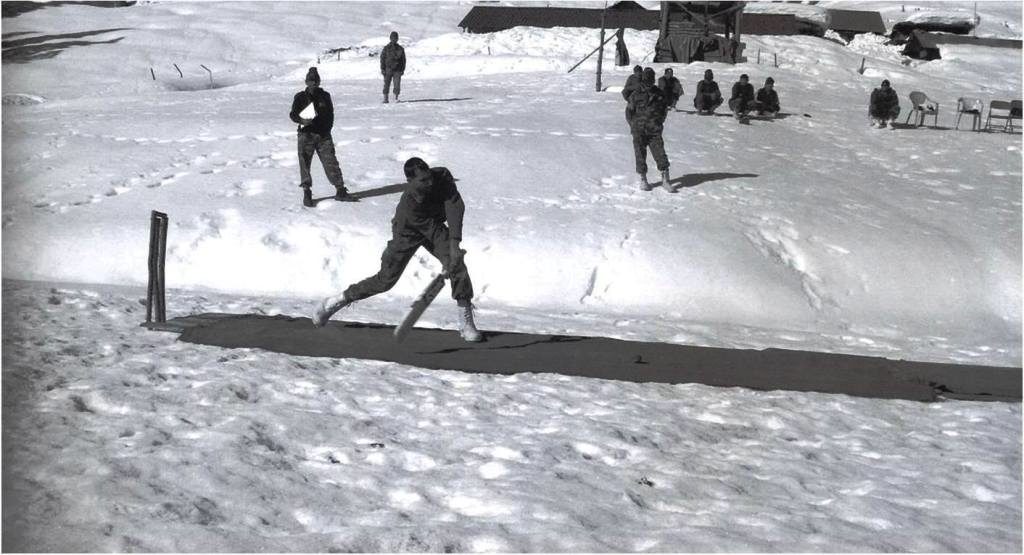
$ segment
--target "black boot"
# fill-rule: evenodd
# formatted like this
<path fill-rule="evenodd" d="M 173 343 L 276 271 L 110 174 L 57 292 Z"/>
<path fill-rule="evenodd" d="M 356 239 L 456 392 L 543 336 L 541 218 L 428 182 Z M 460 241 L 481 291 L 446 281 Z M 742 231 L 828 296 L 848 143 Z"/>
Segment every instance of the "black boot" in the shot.
<path fill-rule="evenodd" d="M 348 202 L 355 202 L 359 200 L 352 195 L 348 193 L 347 189 L 343 188 L 338 188 L 334 197 L 335 201 Z"/>
<path fill-rule="evenodd" d="M 316 207 L 312 197 L 311 189 L 307 187 L 303 187 L 303 205 L 306 207 Z"/>

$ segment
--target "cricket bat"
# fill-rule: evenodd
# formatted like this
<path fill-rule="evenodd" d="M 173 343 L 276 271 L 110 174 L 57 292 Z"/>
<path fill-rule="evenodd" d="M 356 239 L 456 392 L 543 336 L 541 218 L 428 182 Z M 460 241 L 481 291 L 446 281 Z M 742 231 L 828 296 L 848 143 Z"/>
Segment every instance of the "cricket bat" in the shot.
<path fill-rule="evenodd" d="M 448 273 L 442 272 L 433 278 L 423 291 L 415 300 L 412 304 L 410 310 L 401 323 L 394 331 L 394 336 L 397 342 L 402 342 L 423 313 L 440 292 L 444 285 L 444 280 L 448 277 Z"/>

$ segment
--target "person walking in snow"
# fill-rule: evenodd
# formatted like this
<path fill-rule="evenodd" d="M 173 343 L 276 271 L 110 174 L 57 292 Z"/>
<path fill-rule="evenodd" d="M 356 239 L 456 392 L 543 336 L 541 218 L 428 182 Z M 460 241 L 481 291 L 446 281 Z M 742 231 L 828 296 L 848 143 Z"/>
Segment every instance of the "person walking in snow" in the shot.
<path fill-rule="evenodd" d="M 767 115 L 774 118 L 780 112 L 780 104 L 778 95 L 774 88 L 774 78 L 768 77 L 765 81 L 764 86 L 757 91 L 755 99 L 754 108 L 759 116 Z"/>
<path fill-rule="evenodd" d="M 383 97 L 383 103 L 389 103 L 389 89 L 394 82 L 393 90 L 395 101 L 398 102 L 399 97 L 401 90 L 401 79 L 405 69 L 406 61 L 404 48 L 398 44 L 399 34 L 393 30 L 390 34 L 390 42 L 383 49 L 380 54 L 380 69 L 384 78 Z"/>
<path fill-rule="evenodd" d="M 713 70 L 707 69 L 704 75 L 704 79 L 698 82 L 694 99 L 694 105 L 699 114 L 712 114 L 716 108 L 722 104 L 723 100 L 718 84 L 714 80 Z"/>
<path fill-rule="evenodd" d="M 729 102 L 729 106 L 737 120 L 745 120 L 755 100 L 755 94 L 753 86 L 749 82 L 749 78 L 747 74 L 742 74 L 737 82 L 733 85 L 731 95 Z"/>
<path fill-rule="evenodd" d="M 871 118 L 873 127 L 884 128 L 888 122 L 890 128 L 894 128 L 895 121 L 900 112 L 899 102 L 897 93 L 890 85 L 889 80 L 883 80 L 880 87 L 873 90 L 870 96 L 869 109 L 869 117 Z"/>
<path fill-rule="evenodd" d="M 647 150 L 650 149 L 661 175 L 661 185 L 670 192 L 674 192 L 669 180 L 669 161 L 665 152 L 662 134 L 664 121 L 667 115 L 667 100 L 664 93 L 655 85 L 655 71 L 651 68 L 645 68 L 643 72 L 640 86 L 630 96 L 627 108 L 627 116 L 633 141 L 636 169 L 641 178 L 640 187 L 642 191 L 649 191 L 653 188 L 647 179 Z"/>
<path fill-rule="evenodd" d="M 324 298 L 311 318 L 315 327 L 324 326 L 332 315 L 354 302 L 391 290 L 418 249 L 422 246 L 441 262 L 450 279 L 452 294 L 459 308 L 460 334 L 467 342 L 480 342 L 483 337 L 474 325 L 472 299 L 474 294 L 471 279 L 463 258 L 465 252 L 460 247 L 465 206 L 450 170 L 443 167 L 431 167 L 422 159 L 415 157 L 406 160 L 403 168 L 408 184 L 398 203 L 392 223 L 392 237 L 385 248 L 378 273 L 348 287 L 341 295 Z"/>
<path fill-rule="evenodd" d="M 312 182 L 310 169 L 314 153 L 319 157 L 326 175 L 336 191 L 334 199 L 341 201 L 355 200 L 348 192 L 344 184 L 344 178 L 336 154 L 331 132 L 334 120 L 334 110 L 330 94 L 320 87 L 320 77 L 316 68 L 310 67 L 305 78 L 306 88 L 294 96 L 289 118 L 299 125 L 297 132 L 298 138 L 298 152 L 300 175 L 300 186 L 303 190 L 303 206 L 314 207 L 311 190 Z M 311 118 L 303 117 L 303 113 L 312 105 L 315 115 Z"/>
<path fill-rule="evenodd" d="M 672 68 L 666 68 L 663 75 L 658 81 L 658 88 L 662 90 L 665 94 L 669 109 L 675 110 L 678 99 L 683 95 L 683 89 L 680 81 L 674 77 Z"/>

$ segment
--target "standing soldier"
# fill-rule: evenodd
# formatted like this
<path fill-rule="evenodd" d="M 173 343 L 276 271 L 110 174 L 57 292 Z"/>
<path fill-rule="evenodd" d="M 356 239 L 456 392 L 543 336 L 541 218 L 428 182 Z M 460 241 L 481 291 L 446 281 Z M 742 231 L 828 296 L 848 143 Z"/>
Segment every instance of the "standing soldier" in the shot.
<path fill-rule="evenodd" d="M 392 223 L 392 239 L 388 242 L 381 259 L 381 266 L 378 273 L 350 286 L 340 295 L 324 299 L 311 317 L 315 327 L 324 326 L 332 315 L 353 302 L 390 290 L 395 284 L 419 247 L 423 246 L 441 262 L 450 279 L 452 294 L 459 307 L 460 335 L 468 342 L 482 341 L 482 334 L 476 329 L 473 318 L 473 287 L 463 259 L 464 252 L 460 246 L 465 206 L 450 171 L 442 167 L 430 168 L 421 158 L 413 157 L 404 163 L 404 172 L 409 184 L 398 203 Z"/>
<path fill-rule="evenodd" d="M 625 101 L 628 101 L 632 93 L 639 87 L 642 76 L 643 70 L 642 66 L 636 65 L 633 69 L 633 73 L 628 77 L 621 93 Z M 626 119 L 628 125 L 630 118 L 628 106 L 627 105 L 626 114 Z"/>
<path fill-rule="evenodd" d="M 307 207 L 314 207 L 311 189 L 312 181 L 310 170 L 313 154 L 317 154 L 323 166 L 324 171 L 332 185 L 336 188 L 335 199 L 341 201 L 352 201 L 357 200 L 350 195 L 344 185 L 343 174 L 336 156 L 335 148 L 331 134 L 334 118 L 333 104 L 329 93 L 320 87 L 320 77 L 316 68 L 312 67 L 308 71 L 305 79 L 306 89 L 297 93 L 294 97 L 289 119 L 298 124 L 298 152 L 300 175 L 300 186 L 303 190 L 303 204 Z M 302 112 L 307 109 L 311 104 L 316 114 L 313 118 L 302 117 Z"/>
<path fill-rule="evenodd" d="M 662 134 L 663 126 L 667 113 L 667 105 L 665 95 L 655 84 L 655 71 L 651 68 L 643 69 L 640 87 L 631 94 L 627 108 L 627 118 L 630 123 L 630 130 L 632 134 L 637 173 L 641 176 L 640 187 L 642 191 L 649 191 L 653 188 L 647 180 L 647 150 L 649 147 L 661 174 L 661 185 L 670 192 L 675 192 L 669 181 L 669 161 L 665 152 Z"/>
<path fill-rule="evenodd" d="M 384 78 L 383 97 L 384 95 L 383 103 L 389 103 L 389 89 L 393 79 L 394 85 L 393 92 L 397 103 L 401 89 L 401 78 L 404 72 L 406 60 L 403 46 L 398 44 L 399 34 L 394 31 L 390 33 L 390 43 L 384 47 L 380 54 L 380 69 Z"/>
<path fill-rule="evenodd" d="M 675 110 L 677 101 L 683 94 L 683 89 L 679 80 L 674 77 L 672 68 L 666 68 L 663 76 L 658 79 L 658 86 L 665 94 L 668 107 Z"/>

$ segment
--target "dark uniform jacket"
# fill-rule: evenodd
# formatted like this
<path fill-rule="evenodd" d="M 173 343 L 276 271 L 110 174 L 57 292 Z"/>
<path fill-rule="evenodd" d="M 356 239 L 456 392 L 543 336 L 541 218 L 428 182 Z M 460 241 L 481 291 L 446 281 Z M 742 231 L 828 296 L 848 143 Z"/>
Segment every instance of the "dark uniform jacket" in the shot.
<path fill-rule="evenodd" d="M 738 82 L 732 86 L 732 95 L 730 100 L 740 99 L 749 102 L 754 100 L 755 95 L 753 85 L 749 83 L 745 84 Z"/>
<path fill-rule="evenodd" d="M 710 95 L 714 98 L 717 99 L 721 97 L 719 86 L 716 81 L 708 81 L 703 79 L 697 83 L 696 95 Z"/>
<path fill-rule="evenodd" d="M 639 87 L 640 83 L 640 76 L 635 73 L 629 76 L 623 88 L 622 93 L 623 98 L 628 101 L 631 94 Z"/>
<path fill-rule="evenodd" d="M 873 90 L 870 97 L 870 101 L 869 112 L 871 116 L 880 118 L 889 116 L 894 108 L 898 107 L 899 103 L 898 96 L 895 90 L 891 87 L 884 89 L 880 87 Z"/>
<path fill-rule="evenodd" d="M 300 124 L 298 131 L 329 135 L 333 126 L 334 117 L 333 110 L 333 104 L 329 93 L 318 87 L 311 94 L 306 90 L 301 91 L 295 95 L 289 116 L 293 122 Z M 301 125 L 299 113 L 305 109 L 311 102 L 314 104 L 316 115 L 313 119 L 311 124 L 305 126 Z"/>
<path fill-rule="evenodd" d="M 774 112 L 778 112 L 780 108 L 779 98 L 777 93 L 774 89 L 770 90 L 766 88 L 762 88 L 757 91 L 756 97 L 756 101 L 759 105 L 759 109 Z"/>
<path fill-rule="evenodd" d="M 674 76 L 667 78 L 664 75 L 658 79 L 658 86 L 665 94 L 670 104 L 674 104 L 683 93 L 683 89 L 680 80 Z"/>
<path fill-rule="evenodd" d="M 404 73 L 406 61 L 404 48 L 396 43 L 388 43 L 383 49 L 380 54 L 380 68 L 383 73 Z"/>
<path fill-rule="evenodd" d="M 663 124 L 666 118 L 668 104 L 665 94 L 657 87 L 652 84 L 641 84 L 639 88 L 631 94 L 627 108 L 627 113 L 630 123 L 631 133 L 636 134 L 656 135 L 661 133 L 663 129 Z"/>
<path fill-rule="evenodd" d="M 422 198 L 418 198 L 411 190 L 404 191 L 400 199 L 392 223 L 393 236 L 433 237 L 433 230 L 447 221 L 451 239 L 461 241 L 465 205 L 456 187 L 454 178 L 448 169 L 443 167 L 435 167 L 430 169 L 433 183 Z"/>

